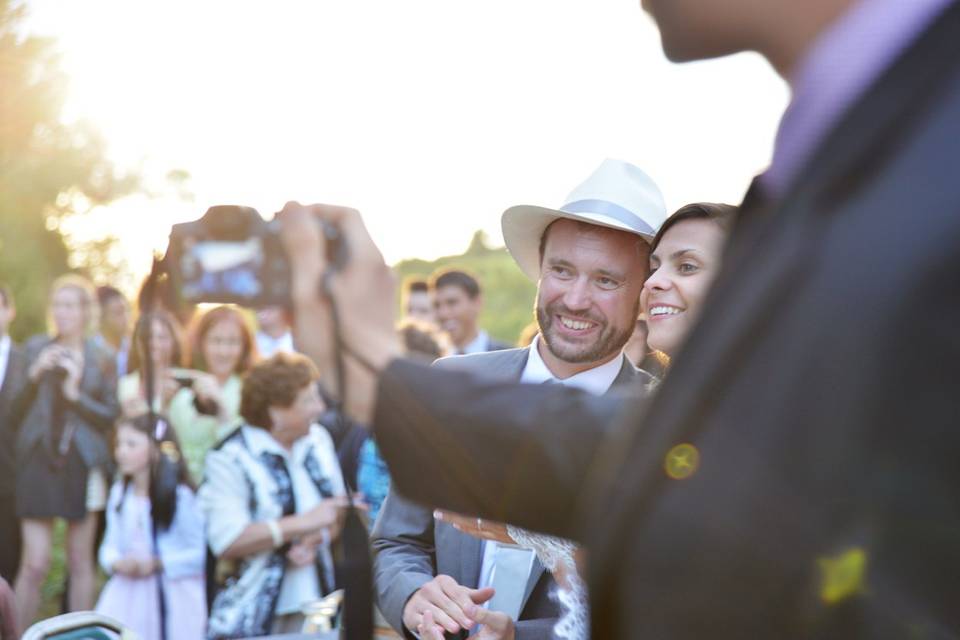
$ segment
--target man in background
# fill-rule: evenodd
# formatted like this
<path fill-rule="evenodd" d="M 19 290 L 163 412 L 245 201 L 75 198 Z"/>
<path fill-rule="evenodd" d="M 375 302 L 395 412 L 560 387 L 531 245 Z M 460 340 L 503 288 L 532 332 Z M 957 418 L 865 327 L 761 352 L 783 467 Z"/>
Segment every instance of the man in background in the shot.
<path fill-rule="evenodd" d="M 19 562 L 21 541 L 20 526 L 15 507 L 15 475 L 16 461 L 14 457 L 16 432 L 9 416 L 10 407 L 25 379 L 24 369 L 25 361 L 22 351 L 11 339 L 8 329 L 16 314 L 11 290 L 0 282 L 0 576 L 12 584 L 15 578 Z"/>
<path fill-rule="evenodd" d="M 436 320 L 439 327 L 448 337 L 453 355 L 461 355 L 508 349 L 511 345 L 495 340 L 485 331 L 479 327 L 478 320 L 483 307 L 483 299 L 480 286 L 476 278 L 461 270 L 447 270 L 434 275 L 430 282 L 430 289 L 433 295 Z"/>
<path fill-rule="evenodd" d="M 130 304 L 122 293 L 114 287 L 109 285 L 98 286 L 96 291 L 100 313 L 99 333 L 96 337 L 98 343 L 114 354 L 118 379 L 127 373 L 127 365 L 130 350 L 131 316 Z"/>
<path fill-rule="evenodd" d="M 281 306 L 269 306 L 258 310 L 256 314 L 258 325 L 258 330 L 256 334 L 256 342 L 259 356 L 266 360 L 278 352 L 295 353 L 288 311 Z"/>
<path fill-rule="evenodd" d="M 436 321 L 434 310 L 434 305 L 428 282 L 421 279 L 412 279 L 407 282 L 403 290 L 402 310 L 405 319 L 434 325 Z"/>

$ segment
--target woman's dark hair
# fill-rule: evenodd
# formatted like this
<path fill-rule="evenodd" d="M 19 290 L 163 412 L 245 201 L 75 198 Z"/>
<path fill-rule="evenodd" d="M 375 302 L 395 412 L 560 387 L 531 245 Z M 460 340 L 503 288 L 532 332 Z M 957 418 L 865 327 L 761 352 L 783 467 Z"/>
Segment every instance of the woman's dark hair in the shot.
<path fill-rule="evenodd" d="M 291 406 L 299 392 L 319 379 L 319 373 L 311 361 L 303 355 L 280 352 L 270 358 L 253 366 L 243 380 L 241 395 L 240 414 L 248 425 L 268 430 L 273 427 L 269 412 L 270 407 L 286 408 Z"/>
<path fill-rule="evenodd" d="M 149 472 L 149 487 L 148 491 L 151 507 L 151 517 L 155 531 L 167 530 L 170 526 L 176 511 L 177 491 L 180 484 L 194 489 L 176 434 L 169 422 L 163 416 L 151 417 L 148 413 L 131 418 L 122 418 L 117 423 L 117 427 L 127 426 L 145 434 L 156 449 L 156 455 L 151 457 Z M 125 476 L 123 480 L 125 493 L 131 478 Z M 121 501 L 117 508 L 119 512 Z"/>
<path fill-rule="evenodd" d="M 132 340 L 133 347 L 130 352 L 128 371 L 132 373 L 139 370 L 149 349 L 144 340 L 148 323 L 154 320 L 161 322 L 167 329 L 171 336 L 173 343 L 171 366 L 180 367 L 184 365 L 184 354 L 183 333 L 179 323 L 174 315 L 168 311 L 161 308 L 149 313 L 142 313 L 135 324 Z"/>
<path fill-rule="evenodd" d="M 194 322 L 190 334 L 190 366 L 201 371 L 208 371 L 208 367 L 203 354 L 203 343 L 208 332 L 218 323 L 222 321 L 234 322 L 239 326 L 243 345 L 242 352 L 234 373 L 241 374 L 246 373 L 257 359 L 256 345 L 253 334 L 248 323 L 239 310 L 230 306 L 218 306 L 206 312 Z"/>
<path fill-rule="evenodd" d="M 651 253 L 656 249 L 666 231 L 680 222 L 695 219 L 706 219 L 714 221 L 725 231 L 729 231 L 734 223 L 738 208 L 732 205 L 721 203 L 699 202 L 685 205 L 668 217 L 660 227 L 650 246 Z"/>
<path fill-rule="evenodd" d="M 664 221 L 650 245 L 650 254 L 659 245 L 665 233 L 672 227 L 685 220 L 713 220 L 725 231 L 730 231 L 737 216 L 738 208 L 730 204 L 725 204 L 721 202 L 695 202 L 684 205 L 675 211 Z"/>

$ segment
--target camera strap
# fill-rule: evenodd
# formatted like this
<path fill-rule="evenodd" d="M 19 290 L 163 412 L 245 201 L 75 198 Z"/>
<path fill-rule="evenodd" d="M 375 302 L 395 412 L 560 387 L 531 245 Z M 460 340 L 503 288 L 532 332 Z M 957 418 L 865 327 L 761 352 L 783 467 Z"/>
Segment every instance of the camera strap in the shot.
<path fill-rule="evenodd" d="M 344 589 L 344 608 L 342 624 L 352 640 L 373 640 L 373 610 L 372 565 L 368 532 L 355 506 L 354 493 L 344 478 L 344 485 L 349 503 L 341 536 L 341 553 L 335 562 L 337 581 Z M 343 411 L 348 393 L 345 369 L 345 356 L 349 354 L 366 368 L 375 371 L 368 361 L 360 357 L 347 346 L 342 338 L 342 325 L 337 301 L 332 289 L 332 279 L 341 265 L 335 260 L 326 268 L 321 280 L 321 294 L 328 302 L 331 315 L 331 327 L 335 352 L 335 372 L 339 397 L 335 411 L 336 419 L 341 422 L 339 426 L 345 430 L 347 419 Z"/>

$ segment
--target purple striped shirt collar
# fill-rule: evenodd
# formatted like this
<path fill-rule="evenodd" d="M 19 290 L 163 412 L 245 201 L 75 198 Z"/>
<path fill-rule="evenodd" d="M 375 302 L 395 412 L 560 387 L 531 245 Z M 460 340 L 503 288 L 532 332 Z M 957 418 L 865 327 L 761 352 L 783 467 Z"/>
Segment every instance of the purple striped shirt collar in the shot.
<path fill-rule="evenodd" d="M 953 0 L 859 0 L 819 37 L 789 80 L 793 97 L 781 120 L 776 138 L 772 163 L 760 180 L 766 194 L 775 198 L 782 197 L 810 156 L 842 115 L 870 85 Z"/>

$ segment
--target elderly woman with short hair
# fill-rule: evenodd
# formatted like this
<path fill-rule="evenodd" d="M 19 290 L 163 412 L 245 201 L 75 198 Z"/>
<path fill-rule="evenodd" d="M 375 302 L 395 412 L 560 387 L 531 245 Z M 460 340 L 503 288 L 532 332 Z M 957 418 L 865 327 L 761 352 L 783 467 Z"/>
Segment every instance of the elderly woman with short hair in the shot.
<path fill-rule="evenodd" d="M 209 638 L 232 638 L 298 631 L 302 623 L 301 607 L 335 589 L 329 544 L 338 537 L 345 491 L 332 440 L 325 430 L 314 422 L 324 409 L 316 384 L 317 372 L 312 363 L 301 355 L 280 353 L 254 366 L 243 381 L 240 412 L 245 422 L 208 454 L 200 499 L 207 517 L 209 545 L 222 564 L 232 565 L 224 583 L 212 602 L 208 634 Z"/>

